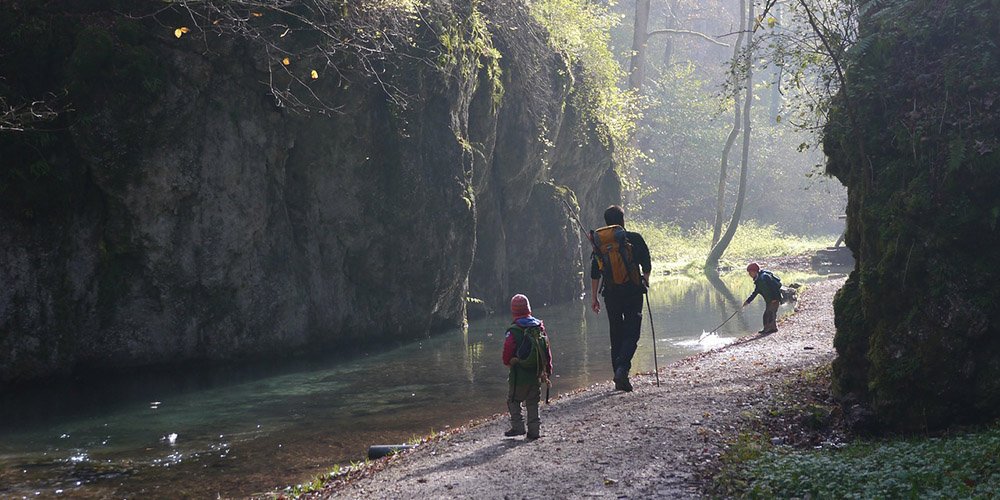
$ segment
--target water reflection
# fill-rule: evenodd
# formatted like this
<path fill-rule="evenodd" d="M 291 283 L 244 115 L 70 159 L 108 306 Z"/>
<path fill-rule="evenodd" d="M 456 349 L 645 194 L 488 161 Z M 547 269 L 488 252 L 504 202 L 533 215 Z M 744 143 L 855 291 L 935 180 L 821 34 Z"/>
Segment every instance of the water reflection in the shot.
<path fill-rule="evenodd" d="M 499 361 L 508 317 L 492 317 L 470 323 L 467 329 L 450 332 L 381 353 L 343 360 L 341 355 L 282 364 L 220 370 L 188 370 L 111 380 L 71 383 L 0 396 L 0 496 L 53 495 L 57 489 L 76 496 L 235 496 L 261 492 L 299 482 L 338 463 L 362 459 L 369 444 L 396 443 L 505 410 L 506 370 Z M 649 297 L 656 334 L 659 365 L 722 345 L 755 329 L 764 305 L 754 303 L 716 334 L 699 338 L 732 313 L 737 296 L 750 294 L 752 283 L 743 273 L 735 273 L 713 279 L 672 278 L 656 284 Z M 607 317 L 590 312 L 587 301 L 536 309 L 551 338 L 555 364 L 552 397 L 596 383 L 612 388 Z M 635 371 L 650 371 L 654 366 L 649 324 L 645 324 L 633 365 Z"/>
<path fill-rule="evenodd" d="M 724 311 L 734 311 L 742 306 L 743 299 L 738 298 L 731 292 L 729 287 L 721 278 L 718 272 L 707 271 L 705 275 L 709 282 L 715 289 L 718 293 L 715 297 L 719 307 Z M 737 315 L 742 329 L 747 330 L 751 329 L 743 315 Z M 727 319 L 731 314 L 726 314 Z"/>

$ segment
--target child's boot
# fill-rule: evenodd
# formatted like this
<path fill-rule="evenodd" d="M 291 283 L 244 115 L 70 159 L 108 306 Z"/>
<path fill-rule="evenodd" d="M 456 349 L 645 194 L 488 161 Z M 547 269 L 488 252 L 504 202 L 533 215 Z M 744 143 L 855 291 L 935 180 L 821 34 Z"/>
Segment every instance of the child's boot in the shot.
<path fill-rule="evenodd" d="M 529 440 L 539 439 L 540 435 L 540 426 L 539 407 L 537 402 L 532 403 L 526 403 L 527 415 L 527 434 L 526 438 Z"/>
<path fill-rule="evenodd" d="M 510 415 L 511 428 L 504 433 L 504 436 L 509 437 L 517 436 L 525 434 L 525 428 L 524 421 L 521 410 L 521 401 L 508 400 L 508 407 Z"/>

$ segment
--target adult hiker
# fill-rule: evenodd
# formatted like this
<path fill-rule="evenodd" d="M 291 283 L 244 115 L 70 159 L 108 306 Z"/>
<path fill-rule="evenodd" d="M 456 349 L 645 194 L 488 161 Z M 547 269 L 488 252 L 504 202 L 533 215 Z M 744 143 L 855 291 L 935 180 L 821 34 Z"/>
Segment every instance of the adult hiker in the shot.
<path fill-rule="evenodd" d="M 552 373 L 552 357 L 543 322 L 531 315 L 530 303 L 526 295 L 518 294 L 512 297 L 511 302 L 512 324 L 506 332 L 502 356 L 503 363 L 510 368 L 508 377 L 509 387 L 507 402 L 510 418 L 511 428 L 503 434 L 508 437 L 523 435 L 529 440 L 539 439 L 540 435 L 539 403 L 541 383 L 549 384 L 549 378 Z M 527 427 L 521 409 L 523 403 L 527 413 Z"/>
<path fill-rule="evenodd" d="M 599 293 L 603 296 L 609 322 L 612 366 L 616 390 L 632 391 L 629 375 L 632 359 L 637 347 L 641 329 L 643 301 L 651 270 L 651 261 L 648 247 L 642 236 L 638 233 L 625 230 L 624 211 L 620 206 L 612 205 L 605 210 L 604 219 L 607 226 L 591 232 L 594 249 L 591 265 L 592 310 L 598 315 L 602 308 L 597 297 Z"/>
<path fill-rule="evenodd" d="M 755 299 L 758 294 L 765 300 L 765 308 L 762 320 L 764 328 L 757 333 L 766 334 L 777 332 L 776 319 L 778 309 L 780 305 L 781 293 L 781 283 L 779 278 L 771 272 L 760 268 L 759 264 L 755 262 L 751 262 L 746 269 L 750 277 L 754 280 L 755 289 L 743 304 L 743 308 L 747 306 Z"/>

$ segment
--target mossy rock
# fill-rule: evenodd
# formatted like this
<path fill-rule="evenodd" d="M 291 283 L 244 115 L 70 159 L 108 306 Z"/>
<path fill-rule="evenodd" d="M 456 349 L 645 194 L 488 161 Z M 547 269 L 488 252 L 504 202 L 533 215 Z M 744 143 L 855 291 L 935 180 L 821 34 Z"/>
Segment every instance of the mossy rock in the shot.
<path fill-rule="evenodd" d="M 1000 49 L 991 41 L 1000 34 L 1000 5 L 984 0 L 932 7 L 929 1 L 882 3 L 859 26 L 864 48 L 851 52 L 847 82 L 837 98 L 827 126 L 824 147 L 830 159 L 827 170 L 849 187 L 846 242 L 856 257 L 856 269 L 835 299 L 837 359 L 834 363 L 834 388 L 848 405 L 859 402 L 872 410 L 882 429 L 910 431 L 941 428 L 957 423 L 984 421 L 1000 416 L 1000 394 L 995 360 L 1000 357 L 1000 293 L 994 248 L 1000 248 L 1000 234 L 995 230 L 1000 214 L 1000 176 L 996 175 L 1000 149 L 995 133 L 1000 127 L 1000 107 L 993 104 L 1000 92 Z"/>

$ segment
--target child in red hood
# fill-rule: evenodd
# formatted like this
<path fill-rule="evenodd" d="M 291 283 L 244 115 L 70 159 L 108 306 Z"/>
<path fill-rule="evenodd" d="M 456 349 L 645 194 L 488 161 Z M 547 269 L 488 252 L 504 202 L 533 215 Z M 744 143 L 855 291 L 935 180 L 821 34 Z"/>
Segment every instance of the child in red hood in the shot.
<path fill-rule="evenodd" d="M 510 368 L 508 379 L 509 389 L 507 403 L 510 414 L 511 428 L 503 434 L 509 437 L 527 434 L 525 439 L 532 440 L 540 438 L 540 421 L 538 409 L 541 383 L 549 384 L 549 378 L 552 373 L 552 357 L 543 322 L 531 315 L 530 303 L 527 297 L 520 293 L 511 298 L 511 309 L 513 322 L 506 333 L 502 358 L 504 365 Z M 527 410 L 527 427 L 521 411 L 522 402 Z"/>

